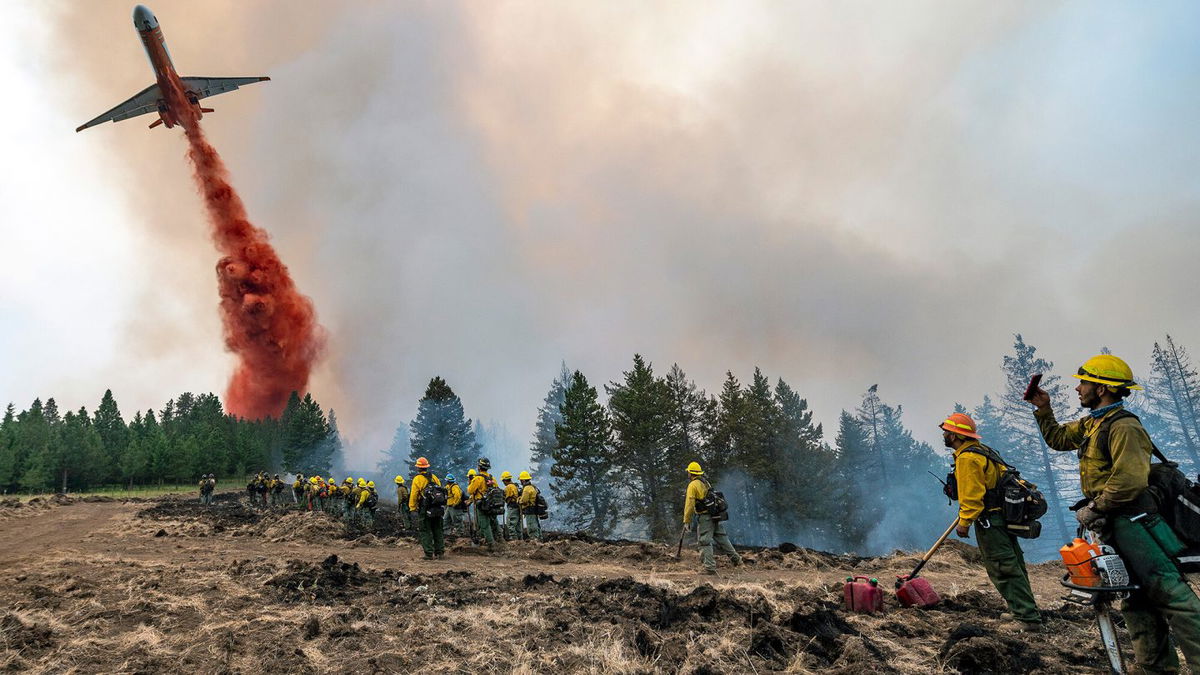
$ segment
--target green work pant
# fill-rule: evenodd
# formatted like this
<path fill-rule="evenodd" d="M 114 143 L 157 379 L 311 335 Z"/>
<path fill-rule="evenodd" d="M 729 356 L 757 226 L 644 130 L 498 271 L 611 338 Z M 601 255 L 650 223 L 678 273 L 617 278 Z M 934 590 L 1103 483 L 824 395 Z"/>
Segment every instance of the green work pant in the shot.
<path fill-rule="evenodd" d="M 428 517 L 420 513 L 418 517 L 419 533 L 419 540 L 426 555 L 444 554 L 444 539 L 443 520 L 439 517 Z"/>
<path fill-rule="evenodd" d="M 1032 592 L 1022 550 L 1016 538 L 1004 528 L 1005 520 L 999 515 L 984 516 L 976 522 L 975 534 L 984 566 L 989 578 L 1007 604 L 1009 610 L 1017 620 L 1030 623 L 1042 622 L 1041 616 Z"/>
<path fill-rule="evenodd" d="M 525 528 L 525 532 L 524 536 L 529 539 L 541 540 L 542 536 L 542 532 L 539 517 L 536 515 L 528 514 L 524 516 Z"/>
<path fill-rule="evenodd" d="M 399 507 L 399 512 L 401 527 L 406 528 L 412 527 L 412 514 L 406 504 Z"/>
<path fill-rule="evenodd" d="M 723 521 L 714 523 L 708 514 L 698 514 L 697 517 L 699 542 L 702 565 L 707 570 L 716 570 L 714 555 L 714 543 L 723 552 L 732 557 L 736 564 L 740 564 L 741 558 L 732 545 L 724 529 Z"/>
<path fill-rule="evenodd" d="M 498 517 L 495 515 L 487 515 L 480 513 L 477 508 L 477 525 L 481 537 L 490 549 L 494 548 L 498 542 L 500 535 L 500 529 L 498 523 Z M 504 541 L 500 540 L 501 548 Z"/>
<path fill-rule="evenodd" d="M 1167 524 L 1158 515 L 1149 515 L 1134 521 L 1124 516 L 1110 517 L 1110 523 L 1103 537 L 1104 543 L 1111 545 L 1122 558 L 1135 583 L 1141 587 L 1126 599 L 1121 609 L 1130 635 L 1138 665 L 1146 672 L 1170 672 L 1178 669 L 1178 657 L 1168 635 L 1172 635 L 1193 673 L 1200 668 L 1200 601 L 1187 583 L 1172 558 L 1179 550 L 1168 551 L 1160 541 L 1177 540 Z"/>
<path fill-rule="evenodd" d="M 521 516 L 519 508 L 515 505 L 509 505 L 507 508 L 507 516 L 505 528 L 505 540 L 517 539 L 521 539 Z"/>
<path fill-rule="evenodd" d="M 445 514 L 445 529 L 453 533 L 463 534 L 464 528 L 464 518 L 465 510 L 460 510 L 455 507 L 447 507 Z"/>

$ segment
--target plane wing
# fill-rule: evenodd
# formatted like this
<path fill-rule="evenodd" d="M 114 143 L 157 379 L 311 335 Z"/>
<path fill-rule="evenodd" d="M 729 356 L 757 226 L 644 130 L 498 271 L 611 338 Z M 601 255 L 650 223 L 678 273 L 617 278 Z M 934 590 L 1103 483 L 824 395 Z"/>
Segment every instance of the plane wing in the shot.
<path fill-rule="evenodd" d="M 271 79 L 265 76 L 253 77 L 233 77 L 219 78 L 190 76 L 180 78 L 186 88 L 195 93 L 198 99 L 201 99 L 236 90 L 243 86 Z"/>
<path fill-rule="evenodd" d="M 115 122 L 158 111 L 158 102 L 161 97 L 159 86 L 155 84 L 148 87 L 137 94 L 108 111 L 78 127 L 76 132 L 109 121 Z"/>

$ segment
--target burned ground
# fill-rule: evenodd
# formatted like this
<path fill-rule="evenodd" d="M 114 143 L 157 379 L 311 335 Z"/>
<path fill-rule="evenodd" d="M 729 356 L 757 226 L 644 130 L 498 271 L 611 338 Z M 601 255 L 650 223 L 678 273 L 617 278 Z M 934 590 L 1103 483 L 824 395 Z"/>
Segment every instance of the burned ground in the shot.
<path fill-rule="evenodd" d="M 2 521 L 0 644 L 0 668 L 58 672 L 393 672 L 435 662 L 446 669 L 527 672 L 919 672 L 1104 672 L 1104 662 L 1086 610 L 1061 601 L 1055 564 L 1033 567 L 1035 591 L 1050 620 L 1047 632 L 1034 636 L 1006 634 L 1000 627 L 1001 601 L 988 584 L 973 548 L 953 543 L 929 565 L 927 575 L 946 601 L 933 610 L 899 608 L 891 597 L 884 615 L 849 615 L 840 608 L 841 581 L 851 572 L 890 580 L 916 563 L 914 554 L 867 559 L 796 549 L 747 550 L 747 564 L 712 578 L 698 576 L 695 550 L 676 561 L 671 547 L 641 542 L 607 542 L 583 535 L 555 534 L 544 543 L 514 542 L 502 555 L 484 556 L 466 540 L 453 540 L 446 561 L 423 561 L 410 533 L 389 513 L 373 528 L 348 529 L 326 514 L 257 511 L 231 495 L 207 509 L 190 500 L 164 499 L 149 504 L 67 501 L 0 510 L 23 512 Z"/>

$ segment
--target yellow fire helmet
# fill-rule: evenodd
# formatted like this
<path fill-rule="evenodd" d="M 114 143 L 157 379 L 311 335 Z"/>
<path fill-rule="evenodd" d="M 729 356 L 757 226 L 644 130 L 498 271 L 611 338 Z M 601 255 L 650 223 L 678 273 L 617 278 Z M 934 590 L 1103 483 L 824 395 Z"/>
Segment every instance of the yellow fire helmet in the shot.
<path fill-rule="evenodd" d="M 687 466 L 687 473 L 694 475 L 703 475 L 703 471 L 700 464 L 694 461 Z"/>
<path fill-rule="evenodd" d="M 366 487 L 367 485 L 367 481 L 363 478 L 359 478 L 357 482 L 357 486 L 360 487 Z"/>
<path fill-rule="evenodd" d="M 1134 390 L 1140 390 L 1144 389 L 1134 382 L 1132 370 L 1124 360 L 1110 354 L 1100 354 L 1089 359 L 1081 366 L 1073 377 L 1079 379 L 1098 383 L 1113 387 L 1122 387 Z"/>
<path fill-rule="evenodd" d="M 372 481 L 368 481 L 367 483 L 367 487 L 372 489 L 375 488 L 375 483 Z"/>
<path fill-rule="evenodd" d="M 507 471 L 503 471 L 501 475 L 501 479 L 504 480 L 511 480 L 512 476 L 511 472 Z"/>
<path fill-rule="evenodd" d="M 475 469 L 469 469 L 466 476 L 471 477 L 477 475 L 477 473 Z"/>
<path fill-rule="evenodd" d="M 527 471 L 522 471 L 519 475 L 519 480 L 526 481 L 531 481 L 531 474 Z"/>
<path fill-rule="evenodd" d="M 397 475 L 394 480 L 395 483 L 401 485 L 405 484 L 405 480 L 403 476 L 401 475 Z"/>

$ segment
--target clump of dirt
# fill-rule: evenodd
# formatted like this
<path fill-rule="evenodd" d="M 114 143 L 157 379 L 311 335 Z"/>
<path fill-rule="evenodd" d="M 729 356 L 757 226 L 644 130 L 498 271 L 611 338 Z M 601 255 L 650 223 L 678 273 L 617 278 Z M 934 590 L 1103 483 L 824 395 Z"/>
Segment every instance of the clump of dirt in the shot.
<path fill-rule="evenodd" d="M 51 648 L 55 643 L 53 632 L 48 626 L 36 623 L 27 623 L 11 612 L 0 613 L 0 645 L 5 650 L 36 653 Z"/>
<path fill-rule="evenodd" d="M 939 655 L 945 665 L 965 675 L 978 675 L 1001 672 L 1035 672 L 1045 665 L 1037 653 L 1032 651 L 1027 643 L 1010 636 L 1004 636 L 977 625 L 964 623 L 953 630 L 942 646 Z"/>

